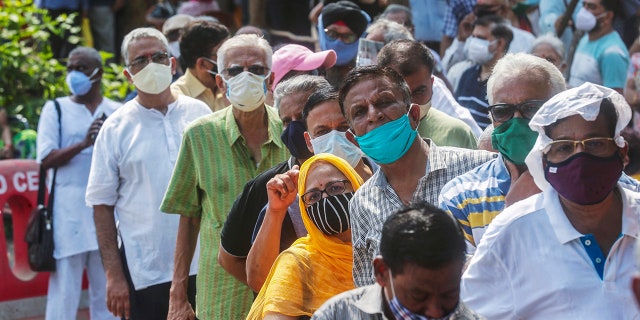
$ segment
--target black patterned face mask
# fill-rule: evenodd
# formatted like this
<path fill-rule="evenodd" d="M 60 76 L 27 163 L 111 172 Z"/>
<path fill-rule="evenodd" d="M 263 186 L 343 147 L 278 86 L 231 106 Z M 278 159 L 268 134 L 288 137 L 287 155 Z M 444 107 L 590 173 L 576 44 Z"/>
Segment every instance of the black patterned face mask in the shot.
<path fill-rule="evenodd" d="M 354 192 L 347 192 L 345 193 L 324 198 L 308 207 L 307 208 L 307 212 L 312 222 L 326 235 L 337 235 L 350 229 L 350 222 L 348 204 L 349 200 L 353 197 Z"/>

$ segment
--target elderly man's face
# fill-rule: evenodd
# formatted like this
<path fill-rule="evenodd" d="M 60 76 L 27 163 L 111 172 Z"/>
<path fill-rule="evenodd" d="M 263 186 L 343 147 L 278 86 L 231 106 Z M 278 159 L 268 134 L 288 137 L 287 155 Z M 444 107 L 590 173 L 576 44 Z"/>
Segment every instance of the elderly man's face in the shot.
<path fill-rule="evenodd" d="M 560 120 L 549 128 L 548 132 L 549 138 L 555 141 L 560 140 L 568 140 L 579 141 L 592 138 L 612 138 L 612 126 L 616 126 L 607 122 L 607 118 L 601 113 L 594 121 L 587 121 L 579 115 L 574 115 Z M 622 159 L 626 155 L 626 151 L 617 147 L 613 141 L 606 141 L 593 150 L 585 149 L 582 144 L 578 144 L 574 145 L 575 148 L 572 153 L 564 148 L 551 148 L 545 155 L 550 162 L 559 163 L 580 152 L 587 152 L 599 157 L 609 157 L 614 155 L 616 151 L 623 150 Z"/>
<path fill-rule="evenodd" d="M 143 69 L 151 62 L 159 63 L 167 65 L 172 64 L 172 73 L 175 73 L 176 67 L 176 63 L 175 58 L 169 57 L 167 49 L 161 41 L 152 37 L 144 37 L 133 40 L 129 45 L 128 52 L 127 70 L 125 70 L 125 74 L 129 77 L 136 74 Z"/>
<path fill-rule="evenodd" d="M 535 47 L 532 51 L 533 55 L 544 59 L 550 62 L 556 66 L 560 71 L 564 71 L 566 67 L 564 63 L 564 58 L 559 55 L 553 48 L 552 46 L 547 43 L 541 43 Z"/>
<path fill-rule="evenodd" d="M 517 105 L 529 100 L 547 100 L 552 97 L 551 90 L 544 80 L 542 81 L 533 75 L 529 76 L 517 76 L 498 80 L 498 81 L 493 88 L 493 103 L 495 104 L 504 103 Z M 494 128 L 496 128 L 506 121 L 498 121 L 494 119 Z M 522 118 L 523 116 L 520 112 L 516 110 L 513 115 L 513 117 Z"/>
<path fill-rule="evenodd" d="M 406 263 L 401 274 L 392 274 L 393 279 L 386 278 L 384 287 L 389 298 L 393 298 L 394 291 L 399 303 L 414 313 L 431 318 L 441 318 L 451 313 L 456 307 L 459 301 L 460 282 L 461 280 L 460 275 L 462 271 L 463 261 L 455 261 L 444 266 L 438 269 L 429 269 L 418 266 L 412 263 Z"/>
<path fill-rule="evenodd" d="M 224 90 L 228 89 L 227 88 L 223 78 L 228 80 L 245 71 L 247 71 L 260 76 L 266 76 L 270 71 L 267 64 L 267 59 L 265 53 L 261 48 L 253 46 L 248 46 L 246 47 L 238 47 L 232 48 L 226 51 L 224 59 L 224 66 L 218 66 L 219 73 L 216 79 L 218 86 Z M 273 77 L 273 73 L 271 76 L 265 79 L 268 88 L 269 87 Z"/>
<path fill-rule="evenodd" d="M 344 100 L 344 109 L 346 117 L 350 124 L 351 128 L 356 136 L 361 136 L 378 127 L 388 122 L 395 120 L 399 118 L 408 112 L 409 108 L 403 101 L 401 92 L 385 77 L 363 79 L 352 87 L 346 94 Z M 413 108 L 418 111 L 416 115 L 410 115 L 411 126 L 415 128 L 419 114 L 418 108 Z"/>
<path fill-rule="evenodd" d="M 286 129 L 291 121 L 302 121 L 302 110 L 307 99 L 309 94 L 303 92 L 289 95 L 283 96 L 280 100 L 278 108 L 280 118 L 283 124 L 283 128 Z"/>

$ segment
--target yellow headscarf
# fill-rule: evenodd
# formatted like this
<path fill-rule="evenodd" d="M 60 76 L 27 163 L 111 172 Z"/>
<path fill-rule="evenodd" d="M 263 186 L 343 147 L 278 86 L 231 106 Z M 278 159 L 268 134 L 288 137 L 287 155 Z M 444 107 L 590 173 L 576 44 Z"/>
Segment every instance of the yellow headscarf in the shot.
<path fill-rule="evenodd" d="M 304 204 L 300 199 L 299 203 L 302 219 L 309 235 L 295 241 L 289 248 L 281 253 L 275 261 L 263 286 L 253 304 L 247 319 L 262 319 L 267 312 L 279 313 L 291 316 L 311 315 L 327 300 L 334 295 L 354 288 L 352 273 L 352 243 L 346 243 L 334 236 L 325 235 L 311 220 Z M 303 195 L 306 191 L 306 181 L 309 170 L 316 162 L 327 162 L 341 171 L 350 182 L 355 192 L 362 184 L 363 180 L 345 160 L 330 154 L 325 153 L 316 155 L 305 161 L 301 167 L 298 182 L 298 195 Z"/>

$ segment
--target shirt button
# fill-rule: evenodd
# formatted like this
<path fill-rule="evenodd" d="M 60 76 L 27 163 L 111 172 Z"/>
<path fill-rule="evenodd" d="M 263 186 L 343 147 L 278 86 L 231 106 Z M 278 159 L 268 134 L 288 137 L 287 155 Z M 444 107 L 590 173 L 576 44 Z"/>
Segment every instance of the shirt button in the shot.
<path fill-rule="evenodd" d="M 596 258 L 595 261 L 597 263 L 601 263 L 602 262 L 601 258 Z"/>
<path fill-rule="evenodd" d="M 585 245 L 589 246 L 591 243 L 591 241 L 589 240 L 585 240 L 584 244 L 585 242 Z"/>

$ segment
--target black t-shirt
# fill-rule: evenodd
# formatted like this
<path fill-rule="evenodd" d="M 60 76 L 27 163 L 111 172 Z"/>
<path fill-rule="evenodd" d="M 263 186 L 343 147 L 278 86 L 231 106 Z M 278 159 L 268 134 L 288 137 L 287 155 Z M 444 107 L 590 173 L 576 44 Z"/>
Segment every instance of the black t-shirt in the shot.
<path fill-rule="evenodd" d="M 267 182 L 277 174 L 284 173 L 290 169 L 289 161 L 285 161 L 265 171 L 246 183 L 243 192 L 238 196 L 229 212 L 221 233 L 221 244 L 225 251 L 234 256 L 241 257 L 247 257 L 252 243 L 252 237 L 259 214 L 268 201 L 268 197 L 266 187 Z M 283 224 L 281 235 L 282 240 L 297 238 L 289 215 L 286 215 Z"/>

